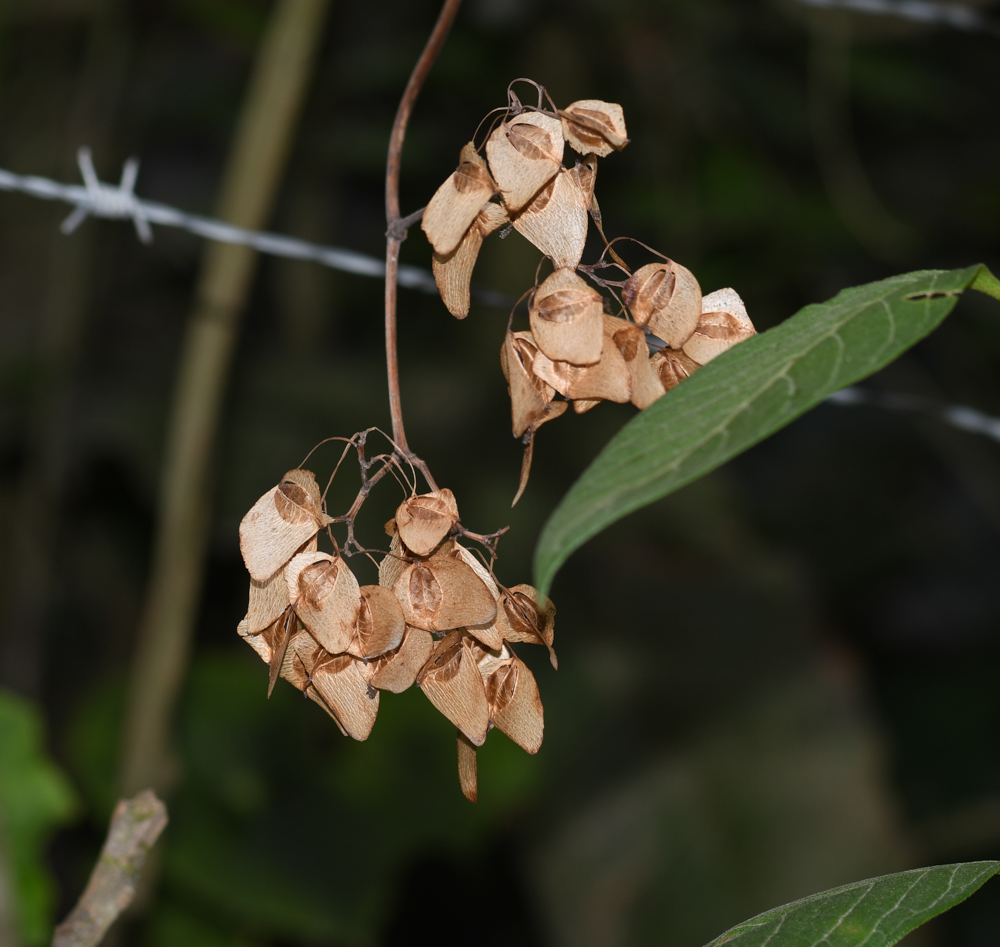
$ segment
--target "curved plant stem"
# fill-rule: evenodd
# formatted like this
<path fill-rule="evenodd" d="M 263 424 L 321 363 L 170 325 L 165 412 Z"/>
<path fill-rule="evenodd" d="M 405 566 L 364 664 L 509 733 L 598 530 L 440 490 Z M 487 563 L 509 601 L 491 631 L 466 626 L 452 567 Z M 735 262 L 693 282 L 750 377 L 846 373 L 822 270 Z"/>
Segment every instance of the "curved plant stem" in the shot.
<path fill-rule="evenodd" d="M 408 123 L 413 107 L 425 80 L 442 47 L 460 6 L 462 0 L 445 0 L 435 26 L 411 75 L 398 107 L 391 133 L 386 168 L 387 249 L 386 259 L 385 312 L 386 355 L 393 438 L 401 455 L 419 469 L 433 490 L 437 488 L 424 462 L 411 452 L 406 439 L 401 406 L 398 364 L 397 323 L 397 277 L 400 245 L 406 236 L 405 228 L 400 226 L 399 183 L 401 156 Z"/>

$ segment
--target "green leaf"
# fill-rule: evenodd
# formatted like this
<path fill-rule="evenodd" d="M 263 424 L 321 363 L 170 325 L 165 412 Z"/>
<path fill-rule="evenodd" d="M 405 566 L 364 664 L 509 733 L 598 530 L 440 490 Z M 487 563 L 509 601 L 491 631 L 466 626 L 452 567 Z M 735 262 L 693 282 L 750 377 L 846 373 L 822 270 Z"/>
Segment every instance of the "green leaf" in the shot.
<path fill-rule="evenodd" d="M 557 571 L 572 552 L 611 523 L 702 476 L 789 423 L 834 392 L 879 370 L 939 325 L 969 286 L 1000 298 L 1000 284 L 982 264 L 959 270 L 915 272 L 844 290 L 827 303 L 809 305 L 783 323 L 728 350 L 626 424 L 577 480 L 545 525 L 535 553 L 536 586 L 546 594 Z"/>
<path fill-rule="evenodd" d="M 707 947 L 810 947 L 825 944 L 829 947 L 889 947 L 920 925 L 964 900 L 1000 870 L 1000 861 L 983 861 L 932 867 L 887 875 L 823 892 L 766 912 L 736 926 L 711 942 Z"/>
<path fill-rule="evenodd" d="M 46 864 L 46 850 L 53 830 L 70 819 L 76 807 L 75 796 L 66 779 L 50 760 L 45 749 L 41 714 L 35 706 L 9 692 L 0 690 L 0 830 L 2 834 L 2 850 L 13 893 L 22 940 L 30 947 L 47 943 L 52 937 L 52 914 L 55 904 L 55 889 Z"/>

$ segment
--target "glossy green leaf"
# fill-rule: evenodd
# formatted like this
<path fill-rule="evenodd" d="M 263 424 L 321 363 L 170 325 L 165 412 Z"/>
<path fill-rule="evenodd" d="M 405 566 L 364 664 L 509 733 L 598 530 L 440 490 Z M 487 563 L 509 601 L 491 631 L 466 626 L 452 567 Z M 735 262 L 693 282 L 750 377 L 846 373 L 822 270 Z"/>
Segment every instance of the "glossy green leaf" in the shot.
<path fill-rule="evenodd" d="M 766 912 L 736 926 L 711 942 L 707 947 L 817 947 L 822 944 L 835 947 L 890 947 L 915 928 L 964 900 L 1000 870 L 1000 861 L 983 861 L 932 867 L 883 876 L 823 892 Z"/>
<path fill-rule="evenodd" d="M 970 287 L 1000 298 L 1000 284 L 984 266 L 977 265 L 960 270 L 916 272 L 845 290 L 826 303 L 807 306 L 785 322 L 728 350 L 626 424 L 572 486 L 543 529 L 535 554 L 536 585 L 546 593 L 557 570 L 574 550 L 609 524 L 700 477 L 786 425 L 838 389 L 854 383 L 885 366 L 940 324 L 964 291 Z"/>

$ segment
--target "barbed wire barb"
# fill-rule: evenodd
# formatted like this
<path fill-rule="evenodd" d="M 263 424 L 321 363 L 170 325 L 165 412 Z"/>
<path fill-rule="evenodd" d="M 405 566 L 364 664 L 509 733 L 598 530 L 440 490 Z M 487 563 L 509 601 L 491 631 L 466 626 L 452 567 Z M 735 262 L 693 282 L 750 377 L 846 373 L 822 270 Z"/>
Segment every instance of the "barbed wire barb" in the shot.
<path fill-rule="evenodd" d="M 60 229 L 63 234 L 71 235 L 89 215 L 110 219 L 131 219 L 141 242 L 148 245 L 153 241 L 152 230 L 134 191 L 139 169 L 139 160 L 132 156 L 125 162 L 119 185 L 115 187 L 99 181 L 93 162 L 91 150 L 84 145 L 77 151 L 77 161 L 86 187 L 85 199 L 79 199 L 74 210 L 62 223 Z"/>

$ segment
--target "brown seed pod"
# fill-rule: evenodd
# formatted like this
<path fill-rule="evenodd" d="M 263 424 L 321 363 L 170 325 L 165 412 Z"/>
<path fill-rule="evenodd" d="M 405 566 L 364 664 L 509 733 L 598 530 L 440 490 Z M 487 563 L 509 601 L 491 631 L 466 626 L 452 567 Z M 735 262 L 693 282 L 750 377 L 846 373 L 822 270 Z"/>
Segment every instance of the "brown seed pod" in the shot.
<path fill-rule="evenodd" d="M 481 625 L 492 621 L 496 613 L 496 603 L 486 586 L 473 569 L 461 560 L 436 556 L 432 559 L 412 563 L 405 568 L 395 583 L 393 591 L 401 606 L 406 623 L 430 631 L 446 631 L 470 625 Z"/>
<path fill-rule="evenodd" d="M 556 270 L 546 278 L 535 293 L 529 308 L 530 323 L 535 344 L 550 360 L 567 362 L 577 365 L 593 365 L 600 360 L 603 344 L 603 301 L 599 293 L 588 285 L 570 268 Z"/>
<path fill-rule="evenodd" d="M 372 686 L 395 693 L 401 693 L 413 685 L 420 670 L 430 657 L 434 646 L 434 641 L 430 632 L 407 625 L 402 643 L 396 651 L 384 657 L 371 679 Z"/>
<path fill-rule="evenodd" d="M 501 731 L 530 754 L 536 754 L 542 745 L 544 724 L 543 709 L 536 681 L 531 671 L 521 660 L 514 656 L 493 671 L 486 681 L 486 694 L 490 709 L 490 720 Z"/>
<path fill-rule="evenodd" d="M 445 306 L 453 316 L 463 320 L 468 314 L 471 302 L 470 288 L 471 276 L 484 238 L 499 227 L 507 223 L 509 218 L 501 205 L 489 201 L 480 210 L 471 225 L 455 248 L 448 254 L 433 253 L 432 268 L 436 284 Z"/>
<path fill-rule="evenodd" d="M 601 403 L 601 399 L 578 399 L 571 402 L 575 413 L 580 414 L 586 413 L 596 407 Z"/>
<path fill-rule="evenodd" d="M 612 337 L 625 362 L 630 377 L 631 393 L 631 401 L 637 408 L 644 409 L 664 394 L 665 390 L 654 367 L 651 362 L 645 334 L 641 328 L 624 320 L 617 320 L 620 325 L 615 328 Z"/>
<path fill-rule="evenodd" d="M 700 365 L 705 364 L 729 348 L 755 334 L 755 330 L 742 300 L 732 288 L 725 288 L 709 294 L 702 300 L 702 314 L 693 335 L 683 346 L 684 353 Z"/>
<path fill-rule="evenodd" d="M 540 418 L 544 415 L 555 394 L 554 389 L 536 376 L 533 369 L 533 361 L 538 350 L 530 332 L 512 332 L 508 330 L 501 353 L 501 365 L 508 382 L 511 402 L 514 437 L 520 437 Z"/>
<path fill-rule="evenodd" d="M 479 624 L 465 624 L 466 631 L 489 648 L 498 650 L 503 644 L 501 629 L 499 624 L 502 620 L 500 610 L 496 609 L 493 618 L 487 622 Z M 493 577 L 472 551 L 456 543 L 454 549 L 454 556 L 468 565 L 476 574 L 487 588 L 494 602 L 497 603 L 499 599 L 499 589 Z"/>
<path fill-rule="evenodd" d="M 637 324 L 644 326 L 674 349 L 680 349 L 694 332 L 701 314 L 701 292 L 699 284 L 690 270 L 672 261 L 644 265 L 630 277 L 621 293 Z"/>
<path fill-rule="evenodd" d="M 457 504 L 451 490 L 446 488 L 442 490 L 412 497 L 403 502 L 397 509 L 395 519 L 397 532 L 406 548 L 418 556 L 429 556 L 459 521 Z"/>
<path fill-rule="evenodd" d="M 300 622 L 296 622 L 296 629 L 289 639 L 281 669 L 280 676 L 291 683 L 299 690 L 305 690 L 309 683 L 312 673 L 318 662 L 326 653 Z"/>
<path fill-rule="evenodd" d="M 367 660 L 380 656 L 399 647 L 403 639 L 406 627 L 401 608 L 392 591 L 377 585 L 368 585 L 359 588 L 361 599 L 356 632 L 347 650 L 352 655 Z"/>
<path fill-rule="evenodd" d="M 245 620 L 250 635 L 256 634 L 272 624 L 285 610 L 289 603 L 289 596 L 283 570 L 279 570 L 270 578 L 261 582 L 251 578 L 250 584 L 248 610 Z M 317 537 L 314 536 L 297 550 L 297 554 L 317 551 Z"/>
<path fill-rule="evenodd" d="M 461 790 L 468 801 L 475 803 L 478 795 L 477 784 L 477 763 L 475 746 L 459 731 L 457 740 L 458 770 Z"/>
<path fill-rule="evenodd" d="M 394 526 L 394 521 L 390 521 L 393 525 L 394 530 L 390 544 L 389 553 L 379 562 L 379 585 L 387 589 L 391 590 L 399 576 L 408 563 L 407 553 Z"/>
<path fill-rule="evenodd" d="M 295 552 L 331 520 L 322 513 L 319 488 L 312 473 L 304 470 L 292 470 L 285 474 L 278 486 L 261 496 L 241 522 L 239 530 L 241 550 L 245 564 L 253 579 L 261 582 L 268 579 L 294 556 Z"/>
<path fill-rule="evenodd" d="M 579 264 L 585 248 L 588 226 L 588 212 L 593 193 L 593 174 L 573 168 L 561 170 L 512 220 L 514 228 L 550 259 L 556 269 L 567 267 L 573 270 Z"/>
<path fill-rule="evenodd" d="M 299 618 L 320 644 L 332 655 L 346 652 L 355 634 L 361 605 L 361 597 L 358 582 L 344 560 L 325 553 L 315 552 L 298 555 L 292 559 L 285 571 L 291 604 Z"/>
<path fill-rule="evenodd" d="M 483 205 L 487 203 L 495 192 L 495 186 L 484 160 L 476 152 L 474 144 L 470 142 L 461 151 L 459 167 L 441 186 L 432 197 L 423 214 L 421 226 L 437 254 L 447 255 L 455 249 L 474 221 Z"/>
<path fill-rule="evenodd" d="M 476 746 L 482 745 L 486 738 L 489 722 L 489 710 L 483 681 L 476 664 L 469 638 L 457 631 L 448 635 L 438 643 L 431 657 L 421 670 L 416 682 L 434 706 Z"/>
<path fill-rule="evenodd" d="M 613 150 L 621 150 L 629 141 L 626 131 L 623 111 L 620 105 L 596 100 L 581 100 L 571 104 L 567 109 L 559 111 L 564 137 L 571 147 L 582 154 L 593 153 L 600 157 L 607 156 Z"/>
<path fill-rule="evenodd" d="M 628 402 L 631 397 L 631 382 L 628 367 L 614 337 L 620 326 L 627 325 L 623 320 L 603 314 L 602 319 L 604 342 L 600 359 L 597 364 L 585 367 L 552 360 L 539 350 L 532 364 L 535 374 L 565 397 L 575 400 L 608 400 L 620 403 Z"/>
<path fill-rule="evenodd" d="M 558 172 L 562 162 L 564 145 L 560 120 L 537 113 L 525 112 L 498 126 L 487 141 L 486 152 L 490 170 L 506 207 L 511 214 L 520 211 L 537 192 Z"/>
<path fill-rule="evenodd" d="M 665 391 L 668 391 L 691 375 L 700 366 L 683 352 L 676 352 L 668 350 L 664 350 L 653 355 L 650 360 L 650 364 L 656 372 Z"/>
<path fill-rule="evenodd" d="M 345 734 L 358 741 L 366 740 L 375 724 L 379 703 L 379 692 L 370 686 L 363 663 L 345 654 L 339 655 L 327 654 L 320 658 L 312 672 L 312 681 L 306 692 L 330 713 Z"/>
<path fill-rule="evenodd" d="M 509 633 L 504 633 L 505 640 L 512 642 L 524 642 L 544 645 L 548 648 L 552 667 L 557 668 L 557 659 L 553 648 L 555 607 L 551 600 L 540 596 L 535 588 L 526 584 L 521 584 L 501 591 L 500 607 L 504 610 L 509 628 Z"/>

